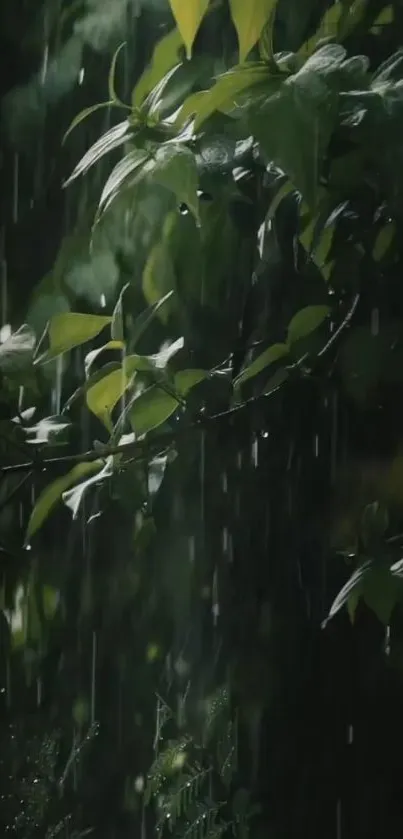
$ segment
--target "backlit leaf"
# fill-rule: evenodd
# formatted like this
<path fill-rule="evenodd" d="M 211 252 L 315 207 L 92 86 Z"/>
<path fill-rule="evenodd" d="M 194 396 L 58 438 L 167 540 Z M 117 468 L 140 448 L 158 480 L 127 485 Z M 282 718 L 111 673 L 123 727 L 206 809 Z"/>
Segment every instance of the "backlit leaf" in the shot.
<path fill-rule="evenodd" d="M 72 486 L 80 481 L 85 477 L 101 471 L 103 463 L 100 459 L 92 462 L 77 464 L 70 472 L 54 481 L 43 490 L 38 499 L 31 514 L 27 529 L 26 540 L 27 544 L 43 524 L 56 505 L 61 501 L 63 493 Z"/>
<path fill-rule="evenodd" d="M 106 427 L 111 433 L 113 427 L 111 418 L 111 414 L 118 402 L 122 397 L 130 383 L 136 370 L 141 369 L 141 364 L 137 361 L 142 357 L 133 357 L 127 358 L 122 366 L 118 369 L 110 372 L 87 389 L 86 396 L 87 405 L 89 409 Z"/>
<path fill-rule="evenodd" d="M 48 333 L 49 337 L 49 350 L 40 357 L 36 362 L 44 363 L 66 352 L 95 338 L 111 321 L 111 317 L 68 312 L 55 315 L 50 321 Z"/>
<path fill-rule="evenodd" d="M 274 13 L 277 4 L 277 0 L 230 0 L 231 15 L 238 35 L 240 62 L 244 61 L 251 50 L 257 42 L 265 25 Z"/>
<path fill-rule="evenodd" d="M 186 49 L 187 58 L 190 59 L 194 40 L 201 23 L 209 5 L 209 0 L 169 0 L 171 8 Z"/>

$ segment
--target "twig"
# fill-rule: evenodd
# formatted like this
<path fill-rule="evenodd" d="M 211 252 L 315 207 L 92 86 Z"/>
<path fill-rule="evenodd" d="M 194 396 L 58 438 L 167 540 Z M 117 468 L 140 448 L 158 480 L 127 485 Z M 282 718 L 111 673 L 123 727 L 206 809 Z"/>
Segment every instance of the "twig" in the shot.
<path fill-rule="evenodd" d="M 210 425 L 223 419 L 228 419 L 237 414 L 241 411 L 267 399 L 269 395 L 260 395 L 251 398 L 225 411 L 208 416 L 201 415 L 195 422 L 172 432 L 165 432 L 148 439 L 135 441 L 130 443 L 113 446 L 101 446 L 81 453 L 50 458 L 43 458 L 40 463 L 30 462 L 9 465 L 1 468 L 0 474 L 6 474 L 22 472 L 31 472 L 36 469 L 43 471 L 51 467 L 65 464 L 70 465 L 85 462 L 89 463 L 98 460 L 105 460 L 111 456 L 126 454 L 134 454 L 133 460 L 141 460 L 146 456 L 150 456 L 156 449 L 160 451 L 170 446 L 186 434 L 200 430 L 204 430 Z M 270 396 L 276 391 L 272 391 Z"/>

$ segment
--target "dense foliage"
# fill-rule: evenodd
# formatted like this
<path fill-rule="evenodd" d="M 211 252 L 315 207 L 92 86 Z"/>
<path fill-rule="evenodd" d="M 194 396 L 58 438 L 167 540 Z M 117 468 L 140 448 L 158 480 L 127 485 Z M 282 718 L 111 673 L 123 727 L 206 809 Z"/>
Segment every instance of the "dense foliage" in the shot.
<path fill-rule="evenodd" d="M 401 652 L 403 473 L 400 422 L 403 298 L 400 290 L 402 201 L 400 178 L 403 117 L 402 11 L 400 4 L 371 0 L 296 3 L 292 0 L 174 0 L 152 3 L 89 1 L 27 9 L 33 53 L 41 56 L 41 69 L 6 96 L 4 105 L 12 207 L 6 209 L 6 253 L 13 283 L 4 282 L 0 352 L 2 481 L 0 486 L 2 699 L 5 713 L 2 754 L 5 824 L 11 836 L 125 836 L 147 828 L 184 837 L 264 836 L 380 835 L 397 814 L 402 763 L 395 757 L 389 774 L 378 775 L 392 741 L 390 730 L 376 727 L 388 712 L 394 740 L 400 744 Z M 349 773 L 353 748 L 361 786 Z M 31 270 L 29 236 L 35 240 Z"/>

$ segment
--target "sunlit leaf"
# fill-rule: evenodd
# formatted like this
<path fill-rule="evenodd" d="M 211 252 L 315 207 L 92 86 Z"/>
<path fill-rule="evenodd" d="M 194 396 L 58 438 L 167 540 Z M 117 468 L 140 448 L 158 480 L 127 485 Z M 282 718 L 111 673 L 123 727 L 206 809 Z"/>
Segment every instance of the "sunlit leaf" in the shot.
<path fill-rule="evenodd" d="M 296 313 L 288 325 L 288 331 L 287 335 L 289 344 L 292 344 L 301 339 L 306 337 L 316 330 L 325 320 L 328 316 L 330 312 L 330 307 L 325 305 L 319 305 L 315 306 L 308 306 Z"/>
<path fill-rule="evenodd" d="M 187 58 L 190 59 L 194 40 L 201 23 L 209 5 L 209 0 L 180 0 L 169 0 L 171 8 L 186 49 Z"/>
<path fill-rule="evenodd" d="M 0 346 L 0 371 L 6 374 L 10 374 L 20 372 L 28 367 L 32 363 L 34 349 L 36 341 L 35 333 L 28 325 L 24 324 L 5 341 Z"/>
<path fill-rule="evenodd" d="M 111 322 L 111 317 L 68 312 L 56 315 L 51 319 L 48 332 L 49 338 L 49 350 L 37 359 L 37 363 L 44 363 L 93 339 Z"/>
<path fill-rule="evenodd" d="M 234 385 L 238 386 L 253 377 L 257 375 L 268 366 L 289 354 L 289 347 L 287 344 L 279 343 L 271 346 L 259 355 L 248 367 L 244 369 L 234 381 Z"/>
<path fill-rule="evenodd" d="M 100 460 L 77 464 L 72 470 L 62 477 L 58 478 L 44 489 L 36 502 L 30 517 L 27 529 L 26 542 L 28 543 L 30 540 L 41 527 L 56 505 L 61 501 L 63 493 L 70 487 L 79 482 L 85 477 L 101 471 L 104 463 Z"/>
<path fill-rule="evenodd" d="M 255 45 L 259 39 L 264 27 L 274 13 L 278 0 L 238 0 L 230 0 L 231 15 L 238 35 L 240 62 L 244 61 L 251 50 Z"/>

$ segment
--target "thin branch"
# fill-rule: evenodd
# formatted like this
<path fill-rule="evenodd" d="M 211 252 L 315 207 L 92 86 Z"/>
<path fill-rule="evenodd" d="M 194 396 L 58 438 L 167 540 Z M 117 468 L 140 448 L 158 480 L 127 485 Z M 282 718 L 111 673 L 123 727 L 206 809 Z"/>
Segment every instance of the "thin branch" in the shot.
<path fill-rule="evenodd" d="M 267 394 L 251 398 L 227 410 L 208 416 L 201 415 L 195 422 L 172 432 L 165 432 L 148 439 L 135 441 L 130 443 L 113 446 L 98 446 L 94 449 L 76 454 L 50 458 L 43 458 L 40 463 L 30 462 L 9 465 L 1 468 L 0 474 L 6 474 L 22 472 L 31 472 L 36 469 L 44 471 L 52 467 L 64 464 L 70 466 L 85 462 L 89 463 L 98 460 L 106 460 L 109 456 L 124 455 L 133 455 L 132 460 L 141 460 L 172 445 L 185 435 L 192 432 L 204 430 L 216 422 L 227 419 L 252 406 L 267 399 Z M 274 389 L 269 395 L 275 393 Z"/>

